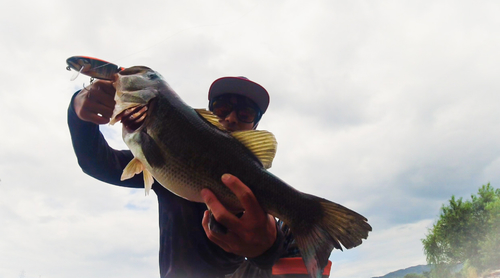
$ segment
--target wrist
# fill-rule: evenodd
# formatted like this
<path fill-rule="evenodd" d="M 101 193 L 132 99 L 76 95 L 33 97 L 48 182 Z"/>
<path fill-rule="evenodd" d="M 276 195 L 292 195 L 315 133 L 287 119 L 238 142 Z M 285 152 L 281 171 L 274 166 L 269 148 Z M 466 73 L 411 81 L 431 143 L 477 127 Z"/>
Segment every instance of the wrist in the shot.
<path fill-rule="evenodd" d="M 274 235 L 274 240 L 271 246 L 265 251 L 261 254 L 257 256 L 249 258 L 247 259 L 253 264 L 254 264 L 263 269 L 269 269 L 273 267 L 274 262 L 278 260 L 281 255 L 283 251 L 284 235 L 279 226 L 278 222 L 273 218 Z"/>

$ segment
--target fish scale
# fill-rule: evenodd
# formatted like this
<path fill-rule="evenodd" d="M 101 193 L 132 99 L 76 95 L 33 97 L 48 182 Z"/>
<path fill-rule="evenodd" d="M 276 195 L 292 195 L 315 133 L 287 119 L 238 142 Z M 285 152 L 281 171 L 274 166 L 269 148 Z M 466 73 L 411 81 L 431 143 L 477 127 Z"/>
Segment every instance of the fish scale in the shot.
<path fill-rule="evenodd" d="M 176 124 L 171 122 L 163 125 L 161 129 L 153 127 L 146 129 L 146 133 L 139 133 L 142 137 L 143 144 L 140 146 L 142 153 L 153 152 L 149 157 L 156 155 L 161 155 L 159 167 L 150 167 L 152 173 L 158 180 L 162 180 L 165 187 L 180 196 L 192 201 L 203 202 L 199 193 L 202 188 L 208 188 L 215 192 L 218 192 L 225 204 L 237 212 L 241 211 L 241 207 L 237 198 L 220 180 L 216 178 L 229 171 L 231 171 L 230 167 L 225 166 L 221 163 L 217 163 L 218 160 L 210 147 L 210 143 L 205 140 L 174 140 L 172 135 L 167 132 L 154 132 L 159 130 L 163 131 L 172 129 L 176 129 Z M 166 117 L 179 119 L 178 111 L 169 105 L 165 107 L 167 103 L 164 102 L 160 103 L 156 103 L 149 109 L 152 114 L 156 111 L 170 111 L 165 115 L 161 115 Z M 203 167 L 207 163 L 217 166 L 211 168 Z M 199 126 L 207 125 L 206 123 L 198 122 Z M 154 142 L 165 142 L 165 144 L 158 145 Z M 213 153 L 210 155 L 199 155 L 203 153 L 206 154 L 209 152 Z M 182 146 L 189 142 L 189 148 Z M 145 146 L 144 141 L 152 141 Z M 152 121 L 153 117 L 149 117 L 147 121 Z M 196 119 L 199 120 L 197 115 L 195 114 Z M 213 130 L 207 130 L 209 133 Z M 147 153 L 144 157 L 148 157 Z"/>

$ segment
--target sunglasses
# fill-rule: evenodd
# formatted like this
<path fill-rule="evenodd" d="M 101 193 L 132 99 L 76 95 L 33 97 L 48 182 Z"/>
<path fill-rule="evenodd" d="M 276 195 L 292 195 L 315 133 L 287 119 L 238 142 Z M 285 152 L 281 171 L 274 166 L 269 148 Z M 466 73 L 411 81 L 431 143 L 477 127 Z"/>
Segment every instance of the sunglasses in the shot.
<path fill-rule="evenodd" d="M 245 97 L 233 94 L 225 94 L 215 98 L 210 104 L 210 109 L 214 114 L 220 118 L 225 118 L 234 111 L 236 112 L 236 115 L 239 122 L 248 123 L 252 123 L 258 121 L 260 115 L 260 111 L 256 105 L 252 101 Z M 236 103 L 233 102 L 236 100 Z"/>

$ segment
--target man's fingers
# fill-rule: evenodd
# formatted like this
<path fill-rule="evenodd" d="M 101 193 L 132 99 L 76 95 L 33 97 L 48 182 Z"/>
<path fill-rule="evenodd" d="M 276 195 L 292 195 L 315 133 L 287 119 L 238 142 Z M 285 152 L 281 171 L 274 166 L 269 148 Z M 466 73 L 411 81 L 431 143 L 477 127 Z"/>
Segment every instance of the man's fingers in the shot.
<path fill-rule="evenodd" d="M 236 195 L 245 210 L 241 219 L 234 215 L 225 208 L 211 191 L 207 189 L 203 189 L 201 193 L 203 199 L 214 216 L 217 221 L 228 228 L 227 234 L 221 234 L 214 231 L 209 228 L 209 222 L 210 214 L 206 211 L 203 220 L 203 227 L 208 238 L 216 244 L 226 251 L 242 256 L 251 257 L 256 257 L 270 248 L 276 239 L 276 226 L 274 217 L 265 213 L 252 192 L 248 187 L 237 178 L 226 173 L 221 179 L 224 184 Z"/>
<path fill-rule="evenodd" d="M 111 82 L 99 80 L 88 86 L 82 89 L 74 99 L 73 104 L 74 109 L 78 117 L 83 120 L 98 124 L 104 124 L 108 123 L 113 113 L 115 104 L 114 97 L 114 88 Z"/>
<path fill-rule="evenodd" d="M 103 92 L 98 86 L 96 89 L 90 89 L 88 93 L 88 101 L 90 101 L 101 104 L 109 108 L 113 109 L 115 105 L 115 103 L 114 96 L 108 94 Z"/>
<path fill-rule="evenodd" d="M 114 107 L 116 103 L 113 96 L 111 96 L 107 94 L 100 94 L 98 98 L 97 97 L 97 101 L 105 106 L 110 108 L 114 108 Z"/>
<path fill-rule="evenodd" d="M 232 229 L 237 226 L 239 219 L 225 208 L 211 191 L 207 189 L 202 189 L 201 194 L 204 201 L 214 216 L 217 221 L 218 222 L 223 225 L 229 229 Z"/>
<path fill-rule="evenodd" d="M 145 119 L 147 115 L 146 114 L 142 114 L 141 116 L 140 114 L 140 117 L 133 121 L 136 123 L 140 123 L 145 120 Z"/>
<path fill-rule="evenodd" d="M 113 108 L 115 104 L 114 98 L 115 90 L 111 82 L 102 80 L 98 80 L 89 86 L 83 89 L 82 92 L 85 96 L 87 100 L 92 102 L 99 103 L 103 104 L 103 105 L 108 107 Z"/>
<path fill-rule="evenodd" d="M 138 107 L 129 108 L 124 111 L 122 115 L 122 118 L 127 118 L 132 121 L 139 122 L 145 119 L 145 118 L 147 114 L 148 106 L 136 106 Z"/>
<path fill-rule="evenodd" d="M 226 236 L 210 230 L 209 225 L 210 212 L 207 209 L 204 214 L 202 221 L 202 225 L 205 232 L 208 238 L 213 242 L 218 245 L 223 249 L 228 252 L 230 252 L 230 248 L 225 239 L 223 238 Z"/>
<path fill-rule="evenodd" d="M 208 225 L 210 230 L 216 232 L 220 234 L 227 234 L 227 227 L 221 224 L 217 221 L 212 213 L 208 213 L 210 214 Z"/>
<path fill-rule="evenodd" d="M 98 102 L 91 100 L 85 100 L 86 103 L 82 106 L 81 111 L 82 116 L 84 116 L 88 114 L 89 116 L 93 115 L 98 116 L 105 118 L 109 120 L 111 117 L 113 113 L 114 108 L 112 107 L 107 106 L 99 102 Z"/>
<path fill-rule="evenodd" d="M 89 114 L 88 117 L 88 121 L 92 122 L 96 124 L 106 124 L 110 122 L 110 118 L 101 117 L 95 114 Z"/>
<path fill-rule="evenodd" d="M 221 179 L 224 184 L 235 194 L 246 212 L 254 215 L 264 214 L 265 213 L 262 209 L 259 203 L 250 189 L 242 182 L 236 177 L 232 175 L 228 174 L 224 174 Z"/>
<path fill-rule="evenodd" d="M 110 119 L 112 115 L 113 114 L 114 108 L 104 105 L 100 103 L 94 103 L 93 105 L 89 107 L 89 110 L 94 113 L 99 114 L 103 117 Z"/>
<path fill-rule="evenodd" d="M 91 107 L 85 107 L 87 108 L 81 110 L 79 114 L 81 119 L 92 122 L 96 124 L 105 124 L 109 122 L 110 120 L 110 116 L 112 115 L 107 115 L 110 113 L 105 113 L 105 112 L 90 108 Z M 98 111 L 100 112 L 95 112 Z"/>
<path fill-rule="evenodd" d="M 112 81 L 102 80 L 98 80 L 93 83 L 93 86 L 98 86 L 101 91 L 110 96 L 111 96 L 113 99 L 116 91 L 113 85 L 113 83 Z"/>

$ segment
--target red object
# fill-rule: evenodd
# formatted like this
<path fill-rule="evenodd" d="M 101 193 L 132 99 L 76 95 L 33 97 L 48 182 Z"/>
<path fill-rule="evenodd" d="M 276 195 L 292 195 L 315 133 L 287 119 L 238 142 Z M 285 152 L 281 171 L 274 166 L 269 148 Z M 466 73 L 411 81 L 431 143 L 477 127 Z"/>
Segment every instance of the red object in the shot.
<path fill-rule="evenodd" d="M 308 274 L 306 267 L 301 257 L 293 257 L 291 258 L 281 258 L 273 265 L 272 272 L 273 275 L 296 274 Z M 323 275 L 330 275 L 330 273 L 332 262 L 330 260 L 325 268 L 324 267 Z"/>

